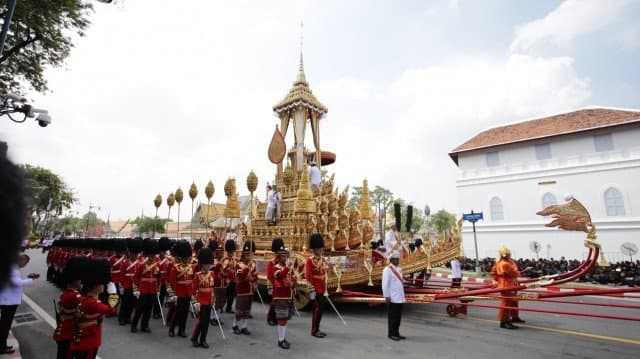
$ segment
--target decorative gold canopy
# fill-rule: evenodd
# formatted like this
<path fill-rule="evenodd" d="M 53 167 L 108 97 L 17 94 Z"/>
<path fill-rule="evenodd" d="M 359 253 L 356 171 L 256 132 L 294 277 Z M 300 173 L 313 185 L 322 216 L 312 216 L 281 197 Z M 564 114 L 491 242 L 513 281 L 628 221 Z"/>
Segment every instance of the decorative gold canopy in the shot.
<path fill-rule="evenodd" d="M 316 112 L 321 116 L 320 117 L 326 114 L 328 110 L 323 104 L 319 102 L 312 92 L 306 79 L 302 57 L 302 53 L 300 56 L 300 64 L 296 80 L 293 84 L 293 86 L 285 98 L 273 107 L 274 112 L 280 113 L 291 110 L 293 108 L 300 106 L 306 107 L 312 111 Z"/>

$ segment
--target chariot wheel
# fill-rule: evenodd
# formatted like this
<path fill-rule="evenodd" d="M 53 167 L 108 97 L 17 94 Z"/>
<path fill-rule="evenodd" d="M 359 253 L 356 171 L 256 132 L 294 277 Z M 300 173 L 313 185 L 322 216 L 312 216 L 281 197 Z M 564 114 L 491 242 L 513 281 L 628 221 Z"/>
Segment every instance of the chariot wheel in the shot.
<path fill-rule="evenodd" d="M 454 317 L 458 314 L 456 308 L 456 306 L 452 304 L 448 304 L 446 308 L 447 313 L 450 317 Z"/>

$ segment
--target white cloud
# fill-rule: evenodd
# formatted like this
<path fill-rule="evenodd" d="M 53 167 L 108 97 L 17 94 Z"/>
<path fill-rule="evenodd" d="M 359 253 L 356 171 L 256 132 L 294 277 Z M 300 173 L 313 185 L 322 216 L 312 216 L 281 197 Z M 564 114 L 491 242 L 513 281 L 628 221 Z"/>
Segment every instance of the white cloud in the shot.
<path fill-rule="evenodd" d="M 516 31 L 516 35 L 510 47 L 512 52 L 529 51 L 534 47 L 542 42 L 549 41 L 562 48 L 568 47 L 571 41 L 579 36 L 598 31 L 613 21 L 632 0 L 605 1 L 597 0 L 567 0 L 544 17 L 522 25 Z"/>
<path fill-rule="evenodd" d="M 404 109 L 397 112 L 390 122 L 394 124 L 390 136 L 392 145 L 388 149 L 398 154 L 388 164 L 384 182 L 394 182 L 394 188 L 402 190 L 401 196 L 413 199 L 420 206 L 428 202 L 434 209 L 455 207 L 455 186 L 439 186 L 433 189 L 427 183 L 455 183 L 456 167 L 446 154 L 456 146 L 488 126 L 535 116 L 575 109 L 583 105 L 590 95 L 589 79 L 579 76 L 573 67 L 573 60 L 568 57 L 546 58 L 515 54 L 502 61 L 494 61 L 480 56 L 463 58 L 449 64 L 407 70 L 391 87 L 392 98 Z"/>
<path fill-rule="evenodd" d="M 630 25 L 623 28 L 618 34 L 616 39 L 620 44 L 623 50 L 629 52 L 633 52 L 640 48 L 640 26 L 636 25 L 632 26 Z"/>

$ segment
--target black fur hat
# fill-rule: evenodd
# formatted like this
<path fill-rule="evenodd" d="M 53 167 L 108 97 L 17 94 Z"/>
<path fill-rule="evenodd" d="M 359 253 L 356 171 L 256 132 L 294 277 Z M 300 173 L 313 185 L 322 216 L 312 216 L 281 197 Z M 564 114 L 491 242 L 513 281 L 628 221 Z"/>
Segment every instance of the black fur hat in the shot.
<path fill-rule="evenodd" d="M 208 245 L 208 248 L 213 252 L 219 250 L 219 246 L 216 240 L 211 240 Z"/>
<path fill-rule="evenodd" d="M 244 243 L 242 251 L 245 252 L 250 252 L 255 253 L 256 249 L 255 243 L 251 240 L 248 240 L 244 242 Z"/>
<path fill-rule="evenodd" d="M 159 250 L 158 242 L 152 239 L 148 238 L 145 238 L 143 242 L 143 254 L 146 256 L 152 256 L 158 254 Z"/>
<path fill-rule="evenodd" d="M 182 258 L 187 258 L 191 257 L 192 253 L 192 249 L 191 246 L 188 241 L 184 240 L 181 240 L 176 243 L 174 248 L 173 248 L 172 252 L 175 257 Z"/>
<path fill-rule="evenodd" d="M 418 248 L 423 244 L 422 239 L 418 238 L 415 240 L 415 244 L 416 248 Z"/>
<path fill-rule="evenodd" d="M 204 242 L 203 244 L 202 240 L 198 239 L 199 240 L 195 241 L 193 247 L 195 251 L 198 251 L 204 247 Z"/>
<path fill-rule="evenodd" d="M 122 239 L 113 239 L 112 242 L 112 250 L 116 251 L 117 252 L 122 253 L 127 251 L 127 243 Z"/>
<path fill-rule="evenodd" d="M 111 268 L 108 260 L 104 258 L 98 258 L 89 261 L 84 275 L 83 284 L 86 286 L 91 286 L 99 284 L 106 284 L 111 281 Z"/>
<path fill-rule="evenodd" d="M 208 265 L 212 264 L 212 254 L 211 250 L 207 247 L 208 248 L 203 248 L 199 250 L 198 255 L 198 263 L 201 265 Z"/>
<path fill-rule="evenodd" d="M 401 207 L 400 203 L 394 203 L 393 206 L 394 206 L 394 210 L 395 222 L 396 230 L 401 231 L 402 231 L 401 224 Z"/>
<path fill-rule="evenodd" d="M 225 251 L 228 252 L 235 252 L 237 249 L 237 245 L 235 241 L 230 239 L 225 242 Z"/>
<path fill-rule="evenodd" d="M 282 252 L 286 252 L 286 248 L 285 248 L 283 239 L 279 237 L 277 237 L 272 240 L 272 242 L 271 251 L 275 253 Z"/>
<path fill-rule="evenodd" d="M 78 280 L 82 280 L 83 276 L 87 269 L 90 260 L 84 256 L 75 256 L 70 259 L 65 267 L 63 275 L 67 283 L 71 281 Z"/>
<path fill-rule="evenodd" d="M 139 238 L 128 238 L 126 241 L 129 252 L 133 254 L 137 254 L 141 252 L 142 250 L 143 244 L 141 239 Z"/>
<path fill-rule="evenodd" d="M 323 248 L 324 246 L 324 241 L 322 235 L 319 233 L 312 233 L 309 239 L 309 248 L 312 249 L 316 249 Z"/>
<path fill-rule="evenodd" d="M 161 237 L 158 241 L 159 248 L 161 251 L 165 251 L 170 250 L 171 246 L 171 242 L 169 238 L 167 237 Z"/>

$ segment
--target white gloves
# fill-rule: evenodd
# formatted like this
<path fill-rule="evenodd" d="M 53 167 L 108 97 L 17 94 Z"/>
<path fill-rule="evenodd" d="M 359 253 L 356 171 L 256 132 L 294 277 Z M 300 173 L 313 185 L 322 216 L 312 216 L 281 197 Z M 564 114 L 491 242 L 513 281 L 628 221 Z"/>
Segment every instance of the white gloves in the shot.
<path fill-rule="evenodd" d="M 108 294 L 115 294 L 117 293 L 115 284 L 113 282 L 109 282 L 107 285 L 106 289 Z"/>
<path fill-rule="evenodd" d="M 168 298 L 167 301 L 167 302 L 172 303 L 177 301 L 177 296 L 172 296 Z"/>
<path fill-rule="evenodd" d="M 124 287 L 121 286 L 119 289 L 119 293 L 120 295 L 124 295 Z"/>
<path fill-rule="evenodd" d="M 268 294 L 271 296 L 273 293 L 273 289 L 268 289 Z"/>
<path fill-rule="evenodd" d="M 287 267 L 291 265 L 291 261 L 290 258 L 287 258 L 286 261 L 286 265 Z"/>
<path fill-rule="evenodd" d="M 316 296 L 316 292 L 314 291 L 313 291 L 309 293 L 309 299 L 313 301 L 314 299 L 315 301 Z"/>
<path fill-rule="evenodd" d="M 200 312 L 200 303 L 196 302 L 193 305 L 194 309 L 196 312 L 196 313 Z"/>
<path fill-rule="evenodd" d="M 134 291 L 133 294 L 136 298 L 139 298 L 140 294 L 140 292 L 138 291 Z"/>

